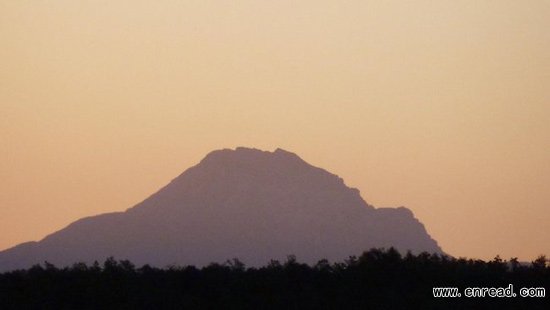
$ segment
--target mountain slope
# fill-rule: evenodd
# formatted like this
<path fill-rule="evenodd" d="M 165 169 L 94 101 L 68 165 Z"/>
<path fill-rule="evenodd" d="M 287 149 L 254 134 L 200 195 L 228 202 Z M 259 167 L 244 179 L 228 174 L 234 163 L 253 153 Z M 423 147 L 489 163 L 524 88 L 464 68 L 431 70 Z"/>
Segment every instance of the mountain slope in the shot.
<path fill-rule="evenodd" d="M 0 252 L 0 270 L 23 268 L 46 261 L 59 265 L 67 265 L 79 261 L 87 262 L 100 261 L 111 255 L 119 259 L 129 259 L 139 265 L 147 263 L 161 267 L 171 264 L 185 264 L 203 265 L 236 257 L 250 265 L 263 265 L 271 259 L 282 259 L 293 253 L 302 261 L 313 263 L 322 258 L 341 260 L 370 248 L 394 246 L 400 250 L 441 252 L 439 246 L 427 233 L 423 226 L 407 208 L 373 208 L 361 198 L 358 190 L 347 187 L 342 179 L 322 169 L 311 166 L 294 154 L 280 149 L 270 152 L 244 148 L 211 152 L 197 165 L 190 168 L 152 196 L 124 212 L 110 213 L 81 219 L 37 242 L 31 242 Z"/>

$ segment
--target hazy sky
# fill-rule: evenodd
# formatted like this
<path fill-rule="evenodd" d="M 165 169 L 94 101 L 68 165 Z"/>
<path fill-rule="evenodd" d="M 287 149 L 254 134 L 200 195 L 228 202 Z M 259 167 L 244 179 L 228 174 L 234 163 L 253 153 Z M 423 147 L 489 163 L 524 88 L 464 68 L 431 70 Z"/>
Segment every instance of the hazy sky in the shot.
<path fill-rule="evenodd" d="M 359 189 L 366 201 L 378 207 L 408 206 L 448 254 L 488 259 L 498 254 L 505 258 L 532 259 L 539 254 L 550 254 L 550 21 L 550 1 L 325 1 L 271 1 L 265 0 L 243 1 L 10 1 L 0 0 L 0 250 L 24 241 L 37 240 L 79 218 L 104 212 L 124 210 L 142 200 L 216 148 L 244 146 L 270 150 L 280 147 L 299 154 L 304 160 L 342 176 L 348 185 Z"/>

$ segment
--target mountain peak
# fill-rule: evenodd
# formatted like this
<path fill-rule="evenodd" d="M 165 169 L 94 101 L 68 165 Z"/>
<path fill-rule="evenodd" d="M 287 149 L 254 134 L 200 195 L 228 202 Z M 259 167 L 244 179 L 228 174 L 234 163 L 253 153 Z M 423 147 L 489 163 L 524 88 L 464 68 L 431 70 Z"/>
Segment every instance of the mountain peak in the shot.
<path fill-rule="evenodd" d="M 210 152 L 195 168 L 209 169 L 213 173 L 219 173 L 226 172 L 230 170 L 244 173 L 247 172 L 257 171 L 253 173 L 256 174 L 260 171 L 271 170 L 274 174 L 277 170 L 286 171 L 291 174 L 303 173 L 305 171 L 309 171 L 313 169 L 325 171 L 312 166 L 306 162 L 294 153 L 278 148 L 274 152 L 260 150 L 255 148 L 239 147 L 235 149 L 221 149 Z"/>
<path fill-rule="evenodd" d="M 205 156 L 204 160 L 217 159 L 227 157 L 263 157 L 274 156 L 281 157 L 285 157 L 297 159 L 302 159 L 294 153 L 285 150 L 281 148 L 276 148 L 274 152 L 259 150 L 261 149 L 238 146 L 234 149 L 226 148 L 212 151 Z"/>

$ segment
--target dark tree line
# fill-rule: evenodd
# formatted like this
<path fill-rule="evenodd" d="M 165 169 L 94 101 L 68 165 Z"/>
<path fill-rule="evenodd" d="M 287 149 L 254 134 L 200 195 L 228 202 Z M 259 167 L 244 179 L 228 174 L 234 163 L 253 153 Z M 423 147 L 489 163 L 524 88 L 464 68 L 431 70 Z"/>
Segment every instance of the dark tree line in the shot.
<path fill-rule="evenodd" d="M 128 260 L 117 261 L 111 257 L 102 264 L 96 263 L 90 266 L 81 262 L 65 268 L 58 268 L 46 262 L 26 270 L 18 270 L 0 274 L 0 309 L 472 309 L 476 308 L 485 309 L 549 309 L 548 296 L 539 298 L 493 298 L 433 298 L 433 287 L 457 287 L 462 291 L 467 287 L 505 287 L 512 283 L 517 294 L 521 287 L 550 287 L 550 268 L 545 257 L 541 256 L 530 264 L 521 264 L 515 259 L 505 261 L 497 257 L 491 261 L 457 258 L 427 253 L 402 255 L 392 247 L 390 250 L 374 249 L 340 263 L 330 263 L 323 259 L 313 266 L 300 263 L 292 255 L 284 262 L 272 261 L 262 268 L 247 268 L 237 258 L 222 264 L 212 264 L 203 268 L 175 266 L 161 269 L 146 265 L 138 268 Z"/>

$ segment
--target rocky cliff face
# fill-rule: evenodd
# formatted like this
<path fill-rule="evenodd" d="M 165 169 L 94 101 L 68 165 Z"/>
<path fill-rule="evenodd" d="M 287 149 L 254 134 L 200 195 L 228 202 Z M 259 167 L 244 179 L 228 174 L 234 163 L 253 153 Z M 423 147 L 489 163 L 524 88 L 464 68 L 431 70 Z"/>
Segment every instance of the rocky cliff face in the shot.
<path fill-rule="evenodd" d="M 400 250 L 441 252 L 439 246 L 427 233 L 423 226 L 407 208 L 375 208 L 364 201 L 357 190 L 346 186 L 341 178 L 322 169 L 311 166 L 296 155 L 280 149 L 270 152 L 244 148 L 211 152 L 197 165 L 187 170 L 159 191 L 137 205 L 123 212 L 105 214 L 81 219 L 37 242 L 24 243 L 0 253 L 0 270 L 23 268 L 46 261 L 62 266 L 81 261 L 86 262 L 101 261 L 110 256 L 120 259 L 128 259 L 139 265 L 146 263 L 162 267 L 170 264 L 202 266 L 211 262 L 222 262 L 237 257 L 248 265 L 264 265 L 271 259 L 283 259 L 292 253 L 301 261 L 313 263 L 322 258 L 341 260 L 373 247 L 395 247 Z"/>

